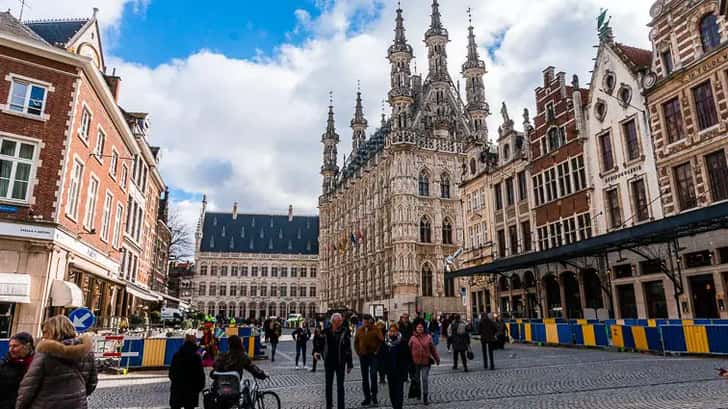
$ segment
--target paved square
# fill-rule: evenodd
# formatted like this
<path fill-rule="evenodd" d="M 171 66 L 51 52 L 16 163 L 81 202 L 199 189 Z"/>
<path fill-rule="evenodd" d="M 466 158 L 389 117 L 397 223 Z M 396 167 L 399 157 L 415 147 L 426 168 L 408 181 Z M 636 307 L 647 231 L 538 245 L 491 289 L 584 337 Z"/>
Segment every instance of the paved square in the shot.
<path fill-rule="evenodd" d="M 430 381 L 431 401 L 430 409 L 511 408 L 610 408 L 699 408 L 703 409 L 728 408 L 728 381 L 718 378 L 714 368 L 728 365 L 728 360 L 712 358 L 678 357 L 666 357 L 643 354 L 609 352 L 596 350 L 508 345 L 506 351 L 496 351 L 496 371 L 483 371 L 479 344 L 476 340 L 473 345 L 476 356 L 469 373 L 452 371 L 452 357 L 441 344 L 439 348 L 443 361 L 440 367 L 433 368 Z M 167 408 L 169 385 L 166 372 L 142 372 L 123 377 L 103 377 L 96 392 L 90 398 L 90 409 Z M 312 373 L 293 368 L 294 349 L 292 341 L 280 343 L 276 362 L 262 361 L 257 362 L 272 378 L 261 383 L 261 388 L 275 390 L 280 396 L 284 408 L 296 409 L 323 408 L 323 372 Z M 346 388 L 347 408 L 359 408 L 362 397 L 359 369 L 355 362 L 355 368 L 347 379 Z M 387 408 L 389 403 L 386 387 L 379 394 L 380 407 Z M 405 400 L 407 407 L 421 407 L 416 400 Z"/>

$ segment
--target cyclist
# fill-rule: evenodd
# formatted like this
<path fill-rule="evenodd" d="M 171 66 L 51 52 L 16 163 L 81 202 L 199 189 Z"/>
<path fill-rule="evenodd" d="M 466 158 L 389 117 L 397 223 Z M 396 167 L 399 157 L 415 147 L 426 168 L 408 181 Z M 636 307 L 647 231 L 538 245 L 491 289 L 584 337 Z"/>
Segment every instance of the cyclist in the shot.
<path fill-rule="evenodd" d="M 236 371 L 241 377 L 245 369 L 258 379 L 266 379 L 267 375 L 258 367 L 254 364 L 243 348 L 242 340 L 239 336 L 233 335 L 228 338 L 229 351 L 219 355 L 216 360 L 213 367 L 215 372 L 225 372 Z"/>

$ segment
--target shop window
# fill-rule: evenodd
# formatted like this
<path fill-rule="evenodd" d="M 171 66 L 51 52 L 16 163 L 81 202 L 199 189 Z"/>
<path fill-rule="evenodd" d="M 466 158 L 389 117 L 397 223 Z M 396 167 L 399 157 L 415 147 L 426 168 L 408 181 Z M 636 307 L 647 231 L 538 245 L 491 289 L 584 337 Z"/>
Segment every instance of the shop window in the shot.
<path fill-rule="evenodd" d="M 612 267 L 612 269 L 614 273 L 614 277 L 617 278 L 625 278 L 632 277 L 632 265 L 630 264 L 622 264 L 620 265 L 616 265 Z"/>
<path fill-rule="evenodd" d="M 640 274 L 645 275 L 658 274 L 663 272 L 662 268 L 663 260 L 661 259 L 650 259 L 652 260 L 647 260 L 639 262 L 640 268 Z"/>
<path fill-rule="evenodd" d="M 698 267 L 705 266 L 710 266 L 712 263 L 712 256 L 710 250 L 704 250 L 702 251 L 692 252 L 684 255 L 685 266 L 688 268 Z"/>

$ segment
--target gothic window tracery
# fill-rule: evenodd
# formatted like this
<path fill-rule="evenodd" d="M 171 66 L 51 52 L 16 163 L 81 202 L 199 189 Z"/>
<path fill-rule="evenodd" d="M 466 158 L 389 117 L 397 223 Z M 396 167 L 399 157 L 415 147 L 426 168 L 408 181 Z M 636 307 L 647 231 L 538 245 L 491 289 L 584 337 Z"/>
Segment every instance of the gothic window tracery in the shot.
<path fill-rule="evenodd" d="M 420 222 L 420 242 L 425 243 L 431 243 L 431 221 L 427 216 L 423 216 Z"/>
<path fill-rule="evenodd" d="M 716 15 L 712 13 L 703 17 L 700 23 L 700 33 L 703 50 L 706 53 L 716 48 L 720 43 L 720 34 Z"/>
<path fill-rule="evenodd" d="M 424 170 L 420 172 L 419 179 L 419 187 L 418 192 L 420 196 L 429 196 L 429 177 L 428 173 Z"/>

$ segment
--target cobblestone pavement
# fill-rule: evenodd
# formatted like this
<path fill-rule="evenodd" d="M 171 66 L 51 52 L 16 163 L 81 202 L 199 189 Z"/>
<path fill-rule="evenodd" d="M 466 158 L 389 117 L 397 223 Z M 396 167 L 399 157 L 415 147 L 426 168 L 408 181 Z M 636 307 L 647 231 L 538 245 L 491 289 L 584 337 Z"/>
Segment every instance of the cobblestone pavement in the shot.
<path fill-rule="evenodd" d="M 508 345 L 506 350 L 496 351 L 496 371 L 483 371 L 479 343 L 474 340 L 473 349 L 476 355 L 469 373 L 452 371 L 452 358 L 440 344 L 442 364 L 432 370 L 430 382 L 431 408 L 441 409 L 448 408 L 468 409 L 483 408 L 587 408 L 591 409 L 608 408 L 699 408 L 703 409 L 728 408 L 728 381 L 719 379 L 714 368 L 728 365 L 728 360 L 711 358 L 673 357 L 579 349 L 538 347 L 522 345 Z M 169 385 L 166 372 L 140 372 L 125 376 L 103 377 L 96 392 L 90 398 L 90 409 L 167 408 Z M 272 377 L 260 384 L 262 389 L 274 390 L 280 395 L 284 408 L 298 409 L 323 408 L 323 373 L 298 370 L 293 367 L 294 349 L 292 342 L 281 342 L 276 362 L 258 361 L 259 365 Z M 362 399 L 359 369 L 354 369 L 347 378 L 346 387 L 347 408 L 359 408 Z M 386 408 L 388 403 L 386 387 L 378 393 L 381 407 Z M 416 400 L 405 400 L 406 407 L 420 407 Z"/>

